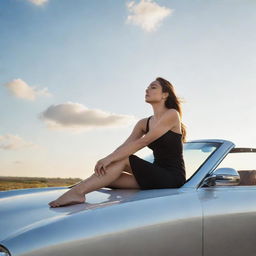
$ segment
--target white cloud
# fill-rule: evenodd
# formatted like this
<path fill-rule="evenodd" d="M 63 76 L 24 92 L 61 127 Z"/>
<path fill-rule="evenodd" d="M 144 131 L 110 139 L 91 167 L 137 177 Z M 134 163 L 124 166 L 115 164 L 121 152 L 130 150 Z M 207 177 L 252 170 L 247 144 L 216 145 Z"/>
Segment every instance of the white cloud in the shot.
<path fill-rule="evenodd" d="M 45 88 L 41 90 L 36 89 L 36 87 L 32 87 L 30 86 L 25 82 L 21 79 L 15 79 L 10 82 L 5 84 L 4 86 L 6 86 L 9 90 L 15 97 L 20 98 L 27 100 L 32 100 L 32 101 L 36 99 L 36 97 L 41 96 L 51 96 L 51 94 L 49 93 L 47 88 Z"/>
<path fill-rule="evenodd" d="M 155 31 L 157 28 L 161 23 L 164 18 L 173 13 L 174 10 L 169 8 L 163 7 L 154 2 L 150 0 L 142 0 L 137 4 L 133 1 L 127 3 L 127 7 L 128 9 L 132 14 L 128 16 L 127 21 L 127 23 L 131 23 L 139 26 L 146 31 L 151 32 L 151 31 Z"/>
<path fill-rule="evenodd" d="M 47 0 L 27 0 L 30 2 L 34 4 L 39 6 L 44 4 L 49 1 Z"/>
<path fill-rule="evenodd" d="M 45 122 L 50 129 L 58 130 L 69 129 L 75 132 L 79 132 L 92 129 L 98 127 L 117 127 L 128 124 L 134 120 L 133 116 L 124 115 L 120 115 L 103 111 L 98 109 L 89 109 L 83 105 L 78 103 L 67 102 L 62 104 L 57 105 L 53 105 L 49 107 L 43 112 L 38 117 Z"/>
<path fill-rule="evenodd" d="M 7 150 L 14 150 L 21 149 L 29 147 L 33 147 L 36 146 L 36 145 L 30 142 L 25 141 L 25 140 L 20 137 L 16 135 L 9 134 L 5 134 L 7 135 L 0 136 L 0 149 Z"/>

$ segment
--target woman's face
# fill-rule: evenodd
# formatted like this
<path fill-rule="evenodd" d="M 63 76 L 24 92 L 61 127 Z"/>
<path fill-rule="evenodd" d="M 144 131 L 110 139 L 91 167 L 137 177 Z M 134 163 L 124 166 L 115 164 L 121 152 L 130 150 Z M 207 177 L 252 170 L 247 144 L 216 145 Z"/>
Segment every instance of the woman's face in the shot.
<path fill-rule="evenodd" d="M 162 92 L 162 88 L 159 82 L 158 81 L 154 81 L 149 84 L 150 85 L 146 88 L 145 93 L 145 101 L 148 102 L 158 102 L 162 100 L 165 100 L 168 95 L 168 93 L 164 93 Z"/>

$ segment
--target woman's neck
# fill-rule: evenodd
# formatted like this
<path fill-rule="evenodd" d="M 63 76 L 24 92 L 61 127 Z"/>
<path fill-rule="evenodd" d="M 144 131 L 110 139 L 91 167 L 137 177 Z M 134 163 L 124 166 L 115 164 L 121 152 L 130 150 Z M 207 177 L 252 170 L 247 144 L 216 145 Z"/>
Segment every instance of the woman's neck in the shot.
<path fill-rule="evenodd" d="M 154 115 L 154 119 L 159 120 L 164 113 L 169 109 L 164 106 L 165 105 L 160 104 L 162 105 L 158 104 L 154 104 L 153 106 L 152 104 Z"/>

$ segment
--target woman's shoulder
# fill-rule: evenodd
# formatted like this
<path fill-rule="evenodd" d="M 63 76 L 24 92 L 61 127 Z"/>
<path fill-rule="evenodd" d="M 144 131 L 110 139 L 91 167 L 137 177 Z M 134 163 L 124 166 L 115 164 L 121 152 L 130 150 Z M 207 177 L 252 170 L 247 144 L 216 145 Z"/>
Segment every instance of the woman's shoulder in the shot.
<path fill-rule="evenodd" d="M 166 117 L 164 118 L 170 119 L 172 121 L 181 119 L 180 118 L 179 113 L 176 109 L 172 108 L 173 109 L 168 109 L 165 113 Z M 152 116 L 153 115 L 146 117 L 139 120 L 137 123 L 141 128 L 141 129 L 145 134 L 147 131 L 147 123 L 148 121 Z"/>
<path fill-rule="evenodd" d="M 168 109 L 165 114 L 166 114 L 167 118 L 168 118 L 168 117 L 173 119 L 174 118 L 180 119 L 180 113 L 178 112 L 179 111 L 173 108 L 170 109 Z"/>

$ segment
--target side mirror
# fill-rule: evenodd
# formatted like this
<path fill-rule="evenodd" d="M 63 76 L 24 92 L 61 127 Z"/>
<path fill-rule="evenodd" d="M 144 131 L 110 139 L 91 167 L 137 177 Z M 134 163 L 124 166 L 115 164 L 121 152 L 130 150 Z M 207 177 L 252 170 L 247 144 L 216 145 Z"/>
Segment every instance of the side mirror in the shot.
<path fill-rule="evenodd" d="M 207 177 L 206 178 L 203 183 L 203 186 L 231 186 L 238 185 L 240 182 L 240 176 L 238 172 L 234 169 L 232 168 L 219 168 L 216 170 Z"/>

